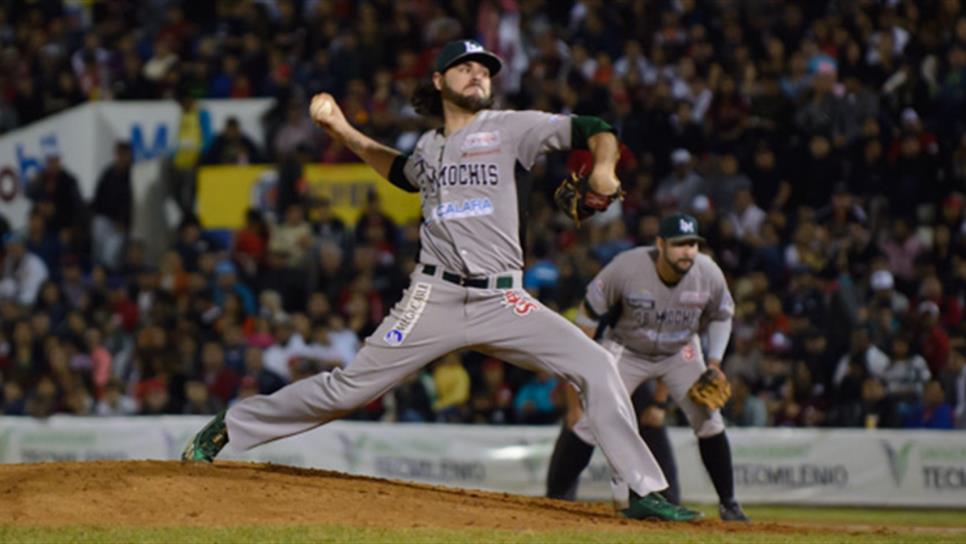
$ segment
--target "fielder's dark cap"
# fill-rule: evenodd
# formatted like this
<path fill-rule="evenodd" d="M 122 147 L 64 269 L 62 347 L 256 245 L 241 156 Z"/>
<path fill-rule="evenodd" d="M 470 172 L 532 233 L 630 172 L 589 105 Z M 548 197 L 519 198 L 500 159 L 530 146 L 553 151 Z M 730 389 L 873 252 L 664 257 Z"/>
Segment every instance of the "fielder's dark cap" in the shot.
<path fill-rule="evenodd" d="M 659 226 L 658 236 L 668 241 L 675 242 L 689 240 L 704 241 L 703 237 L 699 235 L 699 227 L 698 222 L 693 216 L 682 213 L 676 213 L 668 216 L 662 219 Z"/>
<path fill-rule="evenodd" d="M 438 72 L 442 73 L 451 67 L 463 61 L 472 60 L 479 62 L 488 68 L 491 76 L 495 76 L 502 68 L 502 60 L 495 54 L 486 50 L 479 42 L 472 40 L 455 40 L 448 43 L 442 48 L 435 61 L 434 68 Z"/>

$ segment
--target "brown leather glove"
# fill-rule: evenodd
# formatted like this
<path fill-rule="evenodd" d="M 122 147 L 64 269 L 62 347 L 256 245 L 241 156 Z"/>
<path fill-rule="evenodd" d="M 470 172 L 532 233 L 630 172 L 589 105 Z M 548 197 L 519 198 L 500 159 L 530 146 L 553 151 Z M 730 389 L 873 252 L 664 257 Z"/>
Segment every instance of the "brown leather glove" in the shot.
<path fill-rule="evenodd" d="M 731 387 L 726 377 L 722 374 L 711 369 L 707 369 L 688 390 L 688 397 L 696 404 L 706 407 L 710 412 L 722 408 L 731 396 Z"/>
<path fill-rule="evenodd" d="M 608 208 L 613 201 L 623 198 L 623 191 L 619 189 L 612 195 L 601 195 L 590 188 L 587 176 L 583 176 L 572 172 L 569 177 L 564 179 L 555 191 L 554 200 L 559 209 L 566 213 L 575 223 L 579 227 L 580 221 Z"/>

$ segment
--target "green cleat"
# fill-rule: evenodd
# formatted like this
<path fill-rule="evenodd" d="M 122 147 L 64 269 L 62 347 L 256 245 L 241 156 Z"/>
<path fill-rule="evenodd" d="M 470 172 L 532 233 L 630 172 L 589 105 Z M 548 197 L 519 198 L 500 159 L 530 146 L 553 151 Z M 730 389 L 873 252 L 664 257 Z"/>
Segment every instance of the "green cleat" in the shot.
<path fill-rule="evenodd" d="M 192 438 L 185 448 L 181 456 L 181 460 L 187 462 L 204 462 L 211 463 L 221 450 L 229 441 L 225 420 L 226 411 L 222 410 L 204 427 Z"/>
<path fill-rule="evenodd" d="M 621 515 L 626 518 L 641 520 L 680 521 L 693 521 L 701 519 L 704 515 L 700 512 L 688 509 L 682 506 L 675 505 L 667 501 L 660 493 L 653 492 L 642 497 L 632 493 L 629 506 L 621 511 Z"/>

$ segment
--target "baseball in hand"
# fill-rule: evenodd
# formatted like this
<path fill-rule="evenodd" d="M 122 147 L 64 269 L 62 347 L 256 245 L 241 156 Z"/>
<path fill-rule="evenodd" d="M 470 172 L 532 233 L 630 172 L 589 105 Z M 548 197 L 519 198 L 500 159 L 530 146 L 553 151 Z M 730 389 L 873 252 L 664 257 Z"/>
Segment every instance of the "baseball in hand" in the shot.
<path fill-rule="evenodd" d="M 313 107 L 313 115 L 316 119 L 323 118 L 329 116 L 332 112 L 333 107 L 331 100 L 327 99 L 321 99 L 316 102 Z"/>

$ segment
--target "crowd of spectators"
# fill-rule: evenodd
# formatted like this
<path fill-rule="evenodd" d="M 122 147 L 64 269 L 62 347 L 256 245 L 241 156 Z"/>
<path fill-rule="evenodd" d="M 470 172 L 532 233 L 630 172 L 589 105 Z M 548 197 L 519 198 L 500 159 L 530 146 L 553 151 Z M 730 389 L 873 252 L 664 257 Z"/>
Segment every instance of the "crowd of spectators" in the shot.
<path fill-rule="evenodd" d="M 724 414 L 733 425 L 966 428 L 966 213 L 966 11 L 959 0 L 752 1 L 646 0 L 278 1 L 233 2 L 6 2 L 0 10 L 0 129 L 14 128 L 89 99 L 174 98 L 188 110 L 197 97 L 275 97 L 262 150 L 233 125 L 206 149 L 180 149 L 173 162 L 187 173 L 199 163 L 278 161 L 281 173 L 306 161 L 352 161 L 351 154 L 316 131 L 304 116 L 306 97 L 321 90 L 334 93 L 354 125 L 405 151 L 434 120 L 417 117 L 407 102 L 442 42 L 473 35 L 507 61 L 496 87 L 501 107 L 599 115 L 614 126 L 622 141 L 620 175 L 627 193 L 623 202 L 576 231 L 550 204 L 554 181 L 590 160 L 584 151 L 549 157 L 527 174 L 536 182 L 529 209 L 525 285 L 549 307 L 571 315 L 589 279 L 619 251 L 654 241 L 660 214 L 682 209 L 698 217 L 708 252 L 724 270 L 736 301 L 734 333 L 724 367 L 736 391 Z M 417 259 L 418 224 L 394 224 L 373 195 L 356 226 L 335 218 L 329 202 L 282 184 L 277 210 L 252 210 L 226 245 L 189 215 L 158 263 L 146 262 L 140 242 L 124 236 L 129 214 L 109 197 L 84 204 L 69 173 L 53 157 L 30 187 L 35 206 L 25 230 L 6 233 L 0 297 L 0 370 L 4 414 L 206 413 L 327 368 L 346 365 L 400 294 Z M 526 372 L 479 353 L 447 355 L 352 417 L 401 421 L 540 423 L 560 421 L 562 384 L 553 376 Z M 123 146 L 100 182 L 106 194 L 130 189 Z M 173 197 L 190 210 L 191 189 Z M 99 217 L 103 235 L 90 230 Z"/>

